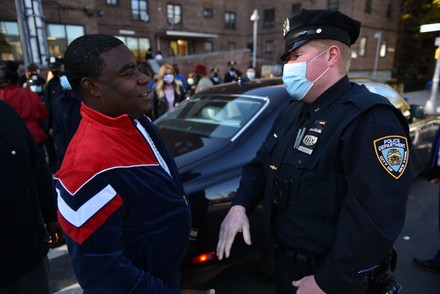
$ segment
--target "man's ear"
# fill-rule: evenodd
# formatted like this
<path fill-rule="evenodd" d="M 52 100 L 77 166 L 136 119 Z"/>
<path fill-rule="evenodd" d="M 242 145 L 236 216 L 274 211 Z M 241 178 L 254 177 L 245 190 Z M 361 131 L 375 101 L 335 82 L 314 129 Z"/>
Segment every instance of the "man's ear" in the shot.
<path fill-rule="evenodd" d="M 94 80 L 87 77 L 83 77 L 81 81 L 81 87 L 83 88 L 85 93 L 95 97 L 99 96 L 99 90 L 98 86 Z"/>

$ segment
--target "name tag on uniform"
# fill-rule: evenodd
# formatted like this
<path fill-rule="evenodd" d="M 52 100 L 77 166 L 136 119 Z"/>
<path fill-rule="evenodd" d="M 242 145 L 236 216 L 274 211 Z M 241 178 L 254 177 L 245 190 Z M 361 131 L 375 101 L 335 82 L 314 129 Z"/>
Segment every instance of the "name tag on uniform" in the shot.
<path fill-rule="evenodd" d="M 316 120 L 311 128 L 308 129 L 300 144 L 298 148 L 298 150 L 305 153 L 309 155 L 311 155 L 317 144 L 320 136 L 321 135 L 326 124 L 326 121 L 322 120 Z"/>

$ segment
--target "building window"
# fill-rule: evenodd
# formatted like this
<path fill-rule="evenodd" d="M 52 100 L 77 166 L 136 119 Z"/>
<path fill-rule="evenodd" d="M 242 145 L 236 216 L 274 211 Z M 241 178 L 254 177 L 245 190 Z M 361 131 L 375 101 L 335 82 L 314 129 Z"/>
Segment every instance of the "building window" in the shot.
<path fill-rule="evenodd" d="M 225 29 L 236 29 L 236 14 L 233 12 L 225 12 L 224 17 L 225 15 Z"/>
<path fill-rule="evenodd" d="M 106 5 L 110 6 L 114 6 L 118 5 L 118 0 L 107 0 L 105 1 Z"/>
<path fill-rule="evenodd" d="M 382 40 L 381 43 L 379 54 L 380 57 L 385 57 L 387 52 L 387 42 L 386 40 Z"/>
<path fill-rule="evenodd" d="M 292 9 L 291 14 L 297 14 L 301 11 L 302 7 L 301 3 L 296 3 L 298 4 L 294 4 L 292 5 Z"/>
<path fill-rule="evenodd" d="M 236 50 L 237 48 L 236 43 L 234 42 L 228 42 L 228 46 L 229 50 Z"/>
<path fill-rule="evenodd" d="M 0 60 L 23 60 L 23 53 L 20 41 L 19 30 L 17 22 L 0 21 L 0 45 L 1 51 L 0 49 L 1 56 Z"/>
<path fill-rule="evenodd" d="M 59 24 L 47 24 L 47 36 L 49 51 L 50 56 L 63 56 L 66 49 L 69 44 L 75 39 L 85 34 L 84 26 L 71 25 Z"/>
<path fill-rule="evenodd" d="M 182 9 L 181 5 L 171 4 L 167 4 L 167 16 L 168 24 L 171 25 L 177 25 L 182 24 Z"/>
<path fill-rule="evenodd" d="M 118 38 L 122 41 L 124 42 L 124 43 L 132 52 L 137 60 L 145 60 L 147 51 L 151 46 L 150 39 L 148 38 L 138 38 L 130 36 L 115 36 Z"/>
<path fill-rule="evenodd" d="M 274 27 L 275 23 L 275 9 L 266 9 L 268 10 L 264 10 L 264 13 L 263 24 L 265 28 L 269 28 Z"/>
<path fill-rule="evenodd" d="M 210 53 L 213 52 L 213 42 L 209 41 L 206 41 L 204 44 L 204 50 L 206 53 Z"/>
<path fill-rule="evenodd" d="M 265 42 L 264 51 L 266 53 L 273 53 L 274 51 L 274 42 L 270 40 Z"/>
<path fill-rule="evenodd" d="M 359 42 L 359 50 L 358 52 L 359 56 L 365 56 L 366 54 L 368 39 L 367 37 L 362 37 Z"/>
<path fill-rule="evenodd" d="M 365 13 L 371 14 L 372 12 L 372 0 L 366 0 L 365 5 Z"/>
<path fill-rule="evenodd" d="M 131 0 L 132 18 L 132 20 L 137 20 L 145 22 L 149 21 L 148 7 L 148 3 L 147 0 Z"/>
<path fill-rule="evenodd" d="M 171 40 L 169 44 L 173 56 L 185 56 L 189 55 L 189 49 L 190 45 L 188 41 L 179 39 L 180 40 Z"/>
<path fill-rule="evenodd" d="M 338 10 L 339 8 L 339 0 L 328 0 L 328 9 L 331 10 Z"/>
<path fill-rule="evenodd" d="M 388 4 L 387 7 L 386 13 L 386 17 L 389 19 L 392 18 L 392 4 Z"/>
<path fill-rule="evenodd" d="M 207 18 L 212 18 L 213 16 L 213 10 L 210 8 L 205 8 L 203 12 L 203 16 Z"/>

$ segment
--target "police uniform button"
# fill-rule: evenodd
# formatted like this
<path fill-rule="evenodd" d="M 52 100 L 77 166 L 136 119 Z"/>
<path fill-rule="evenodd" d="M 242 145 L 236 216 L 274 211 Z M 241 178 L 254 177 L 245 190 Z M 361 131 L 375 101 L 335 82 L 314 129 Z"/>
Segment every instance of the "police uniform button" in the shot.
<path fill-rule="evenodd" d="M 298 163 L 301 164 L 303 162 L 300 160 L 298 160 Z"/>

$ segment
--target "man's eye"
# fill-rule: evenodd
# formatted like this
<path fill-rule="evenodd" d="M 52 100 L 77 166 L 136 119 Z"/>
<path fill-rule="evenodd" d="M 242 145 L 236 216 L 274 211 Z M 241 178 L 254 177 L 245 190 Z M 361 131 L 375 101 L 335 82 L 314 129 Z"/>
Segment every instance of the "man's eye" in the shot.
<path fill-rule="evenodd" d="M 131 70 L 126 72 L 125 71 L 124 76 L 130 76 L 134 75 L 135 71 L 133 70 Z"/>

